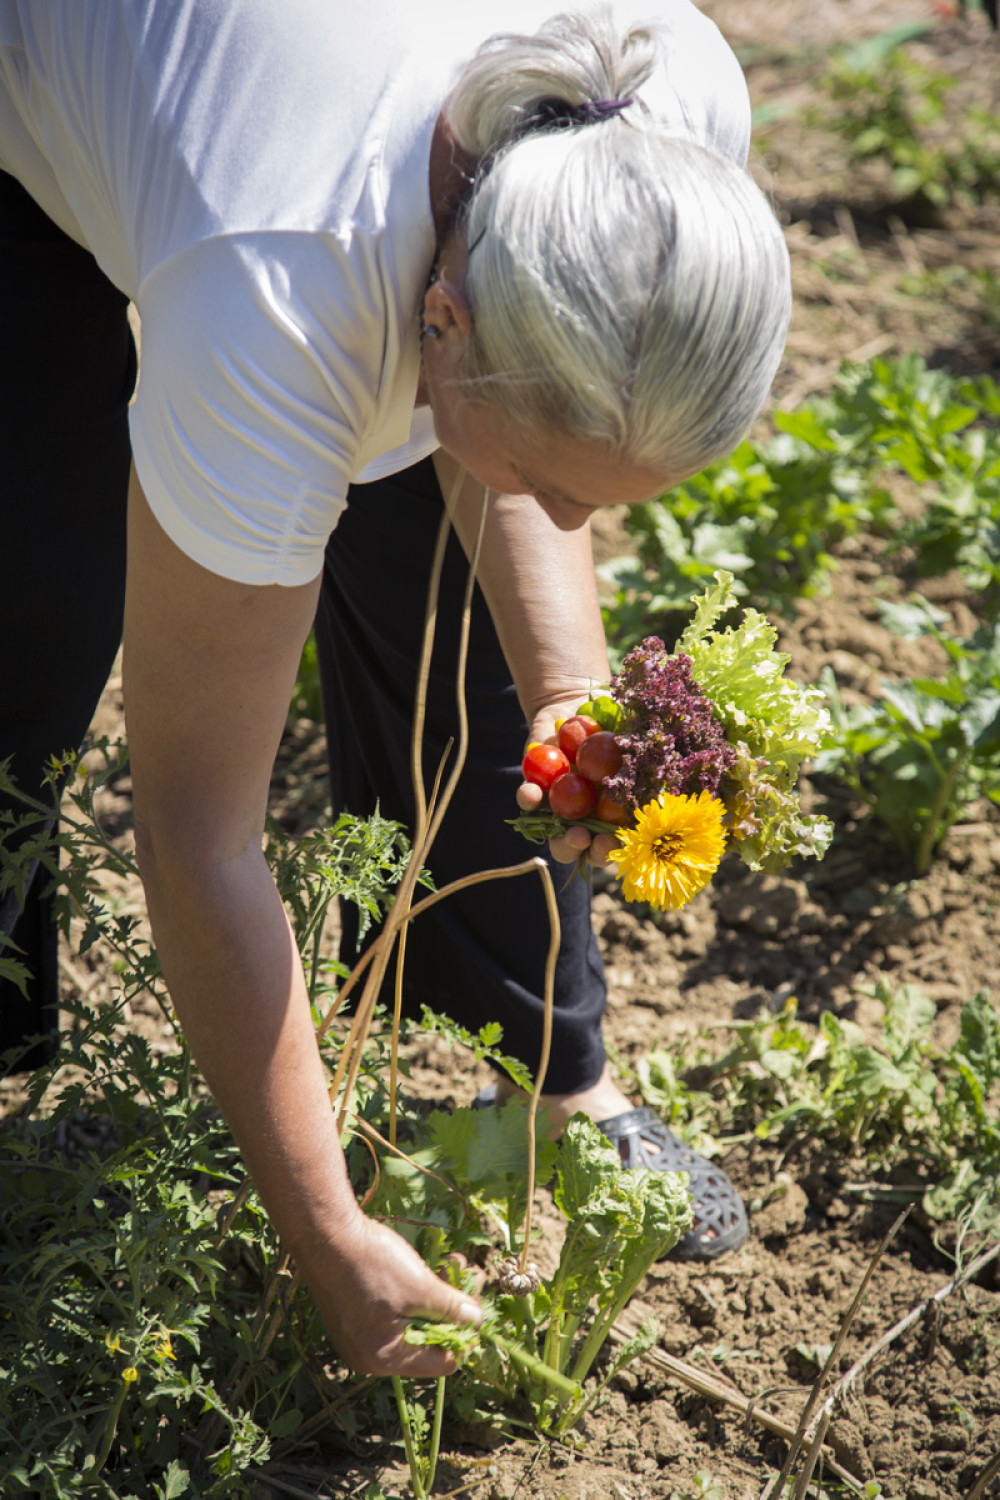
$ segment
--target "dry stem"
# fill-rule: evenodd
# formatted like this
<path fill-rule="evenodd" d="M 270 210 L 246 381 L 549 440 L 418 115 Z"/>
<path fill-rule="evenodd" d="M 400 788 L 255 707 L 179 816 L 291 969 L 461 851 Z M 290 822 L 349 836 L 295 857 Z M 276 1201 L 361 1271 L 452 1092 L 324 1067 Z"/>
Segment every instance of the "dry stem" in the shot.
<path fill-rule="evenodd" d="M 869 1347 L 833 1387 L 824 1404 L 822 1411 L 831 1413 L 865 1368 L 886 1348 L 922 1317 L 933 1306 L 939 1305 L 952 1293 L 974 1277 L 991 1261 L 1000 1255 L 1000 1240 L 978 1256 L 942 1288 L 920 1303 Z"/>
<path fill-rule="evenodd" d="M 698 1395 L 727 1405 L 740 1412 L 748 1423 L 753 1419 L 769 1431 L 789 1442 L 796 1436 L 792 1424 L 721 1380 L 658 1348 L 652 1348 L 641 1357 L 644 1362 L 673 1377 Z M 643 1310 L 634 1302 L 619 1318 L 612 1329 L 611 1336 L 616 1343 L 623 1343 L 635 1333 L 642 1319 Z M 826 1450 L 823 1460 L 835 1476 L 859 1494 L 864 1493 L 857 1479 Z M 831 1437 L 831 1446 L 837 1451 L 837 1440 Z"/>
<path fill-rule="evenodd" d="M 802 1412 L 788 1453 L 777 1481 L 765 1487 L 761 1500 L 773 1494 L 782 1495 L 809 1428 L 809 1422 L 828 1374 L 835 1366 L 855 1316 L 861 1305 L 876 1267 L 910 1211 L 909 1205 L 896 1219 L 869 1262 L 855 1295 L 843 1319 L 829 1354 L 815 1381 Z M 821 1444 L 812 1443 L 803 1473 L 807 1486 L 819 1455 Z M 832 1408 L 822 1413 L 821 1425 L 828 1425 Z"/>

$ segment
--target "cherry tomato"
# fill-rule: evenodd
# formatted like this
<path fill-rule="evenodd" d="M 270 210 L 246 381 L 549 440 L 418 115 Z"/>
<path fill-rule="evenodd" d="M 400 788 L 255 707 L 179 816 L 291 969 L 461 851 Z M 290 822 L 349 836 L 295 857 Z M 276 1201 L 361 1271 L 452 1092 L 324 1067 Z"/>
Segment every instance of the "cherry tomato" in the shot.
<path fill-rule="evenodd" d="M 548 791 L 556 779 L 569 771 L 570 764 L 566 756 L 557 746 L 537 742 L 529 747 L 522 761 L 522 774 L 525 780 L 538 786 L 544 791 Z"/>
<path fill-rule="evenodd" d="M 595 811 L 595 817 L 602 821 L 618 826 L 624 826 L 629 820 L 628 809 L 622 804 L 616 801 L 606 793 L 602 793 L 598 799 Z"/>
<path fill-rule="evenodd" d="M 600 731 L 588 737 L 581 745 L 576 756 L 577 771 L 599 786 L 608 777 L 613 775 L 620 769 L 623 757 L 614 735 L 608 731 Z"/>
<path fill-rule="evenodd" d="M 558 744 L 571 763 L 575 760 L 577 752 L 582 742 L 591 735 L 598 732 L 600 727 L 596 719 L 586 716 L 574 715 L 563 722 L 558 732 Z"/>
<path fill-rule="evenodd" d="M 554 781 L 547 791 L 551 809 L 557 816 L 570 820 L 579 820 L 589 817 L 595 808 L 597 800 L 596 788 L 583 776 L 569 771 Z"/>

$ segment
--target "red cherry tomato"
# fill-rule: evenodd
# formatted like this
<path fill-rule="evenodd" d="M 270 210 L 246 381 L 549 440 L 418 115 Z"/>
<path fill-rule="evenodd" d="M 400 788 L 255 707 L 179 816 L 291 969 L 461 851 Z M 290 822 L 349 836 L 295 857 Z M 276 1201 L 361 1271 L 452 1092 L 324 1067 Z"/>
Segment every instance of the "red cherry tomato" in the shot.
<path fill-rule="evenodd" d="M 578 749 L 585 739 L 599 731 L 600 727 L 596 720 L 588 716 L 574 715 L 566 720 L 558 730 L 558 746 L 571 762 L 575 761 Z"/>
<path fill-rule="evenodd" d="M 628 809 L 622 804 L 614 800 L 606 793 L 602 793 L 598 799 L 595 811 L 595 817 L 602 821 L 618 826 L 624 826 L 629 820 Z"/>
<path fill-rule="evenodd" d="M 522 774 L 525 780 L 538 786 L 544 791 L 548 791 L 556 779 L 569 771 L 569 762 L 565 754 L 556 746 L 542 743 L 529 746 L 522 762 Z"/>
<path fill-rule="evenodd" d="M 576 756 L 577 771 L 598 786 L 608 777 L 613 775 L 620 769 L 623 757 L 614 735 L 608 731 L 600 731 L 588 737 L 581 745 Z"/>
<path fill-rule="evenodd" d="M 597 800 L 596 788 L 584 776 L 570 772 L 559 777 L 549 788 L 548 796 L 551 809 L 557 816 L 570 820 L 579 820 L 589 817 L 595 808 Z"/>

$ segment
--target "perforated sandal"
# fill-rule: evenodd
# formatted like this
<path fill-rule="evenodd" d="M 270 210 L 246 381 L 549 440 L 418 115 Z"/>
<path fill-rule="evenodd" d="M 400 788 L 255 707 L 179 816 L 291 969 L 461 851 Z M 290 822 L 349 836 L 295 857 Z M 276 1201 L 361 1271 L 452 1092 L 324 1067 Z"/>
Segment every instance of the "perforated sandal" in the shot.
<path fill-rule="evenodd" d="M 694 1152 L 675 1136 L 650 1107 L 640 1107 L 598 1123 L 598 1127 L 618 1149 L 623 1163 L 628 1168 L 688 1173 L 695 1222 L 693 1228 L 682 1237 L 667 1258 L 711 1261 L 745 1244 L 749 1230 L 744 1204 L 728 1176 L 706 1158 Z"/>

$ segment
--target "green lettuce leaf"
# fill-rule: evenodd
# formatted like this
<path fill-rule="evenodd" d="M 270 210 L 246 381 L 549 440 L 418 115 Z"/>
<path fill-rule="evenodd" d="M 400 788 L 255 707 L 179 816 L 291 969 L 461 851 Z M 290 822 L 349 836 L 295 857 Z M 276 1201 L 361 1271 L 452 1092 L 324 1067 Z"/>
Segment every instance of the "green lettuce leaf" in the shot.
<path fill-rule="evenodd" d="M 819 752 L 832 737 L 832 722 L 822 689 L 802 686 L 784 675 L 790 656 L 776 650 L 777 631 L 767 618 L 754 609 L 744 609 L 739 625 L 716 631 L 716 624 L 737 602 L 730 573 L 716 571 L 716 584 L 694 601 L 694 615 L 677 645 L 691 659 L 693 678 L 711 702 L 729 743 L 737 747 L 738 759 L 719 791 L 728 809 L 733 846 L 750 868 L 776 874 L 796 856 L 822 858 L 832 841 L 832 824 L 824 817 L 803 814 L 794 788 L 801 762 Z"/>
<path fill-rule="evenodd" d="M 773 767 L 784 767 L 792 780 L 802 760 L 819 751 L 830 737 L 832 725 L 821 688 L 804 687 L 783 676 L 790 657 L 774 649 L 778 633 L 767 618 L 754 609 L 745 609 L 739 625 L 717 632 L 713 627 L 737 602 L 731 573 L 715 572 L 716 585 L 694 600 L 695 614 L 676 647 L 691 658 L 693 678 L 712 702 L 731 742 L 744 741 L 751 755 L 764 758 Z"/>

